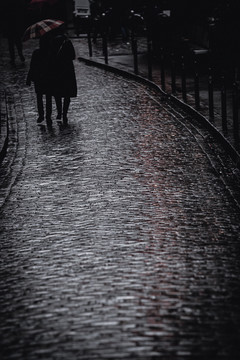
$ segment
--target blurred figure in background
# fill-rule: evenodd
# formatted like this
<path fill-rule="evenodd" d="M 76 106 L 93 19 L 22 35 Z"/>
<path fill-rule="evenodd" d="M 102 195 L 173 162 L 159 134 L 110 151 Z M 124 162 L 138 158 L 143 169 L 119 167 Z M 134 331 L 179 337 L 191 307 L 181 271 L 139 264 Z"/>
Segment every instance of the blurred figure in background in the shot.
<path fill-rule="evenodd" d="M 10 60 L 11 65 L 15 66 L 15 47 L 19 57 L 22 63 L 25 59 L 23 53 L 22 41 L 22 37 L 25 26 L 25 23 L 27 11 L 27 2 L 24 0 L 8 0 L 1 4 L 2 14 L 2 20 L 3 34 L 7 37 L 9 50 Z"/>

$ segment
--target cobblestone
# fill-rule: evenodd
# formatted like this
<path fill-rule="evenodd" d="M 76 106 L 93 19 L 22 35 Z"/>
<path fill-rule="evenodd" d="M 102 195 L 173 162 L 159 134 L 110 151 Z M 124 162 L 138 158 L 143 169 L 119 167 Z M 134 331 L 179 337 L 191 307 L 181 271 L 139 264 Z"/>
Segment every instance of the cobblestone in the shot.
<path fill-rule="evenodd" d="M 188 359 L 238 359 L 240 355 L 239 339 L 240 301 L 239 268 L 239 210 L 230 193 L 236 192 L 222 180 L 232 180 L 235 165 L 226 157 L 225 177 L 218 157 L 222 150 L 204 130 L 195 127 L 186 114 L 172 108 L 148 87 L 75 61 L 79 96 L 72 101 L 69 116 L 69 126 L 63 129 L 54 121 L 53 130 L 36 124 L 37 116 L 34 89 L 24 87 L 31 52 L 36 43 L 30 41 L 25 49 L 26 65 L 11 69 L 8 65 L 6 51 L 1 66 L 3 77 L 2 83 L 8 92 L 11 130 L 10 148 L 1 168 L 1 216 L 0 309 L 0 352 L 2 360 L 71 359 L 143 359 L 183 360 Z M 82 46 L 74 40 L 78 52 Z"/>

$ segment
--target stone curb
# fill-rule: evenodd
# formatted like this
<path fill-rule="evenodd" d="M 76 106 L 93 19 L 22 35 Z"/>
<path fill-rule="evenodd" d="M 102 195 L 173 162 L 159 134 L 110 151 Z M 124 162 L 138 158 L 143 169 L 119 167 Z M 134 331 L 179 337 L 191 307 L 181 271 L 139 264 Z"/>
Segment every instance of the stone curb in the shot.
<path fill-rule="evenodd" d="M 95 66 L 131 79 L 139 82 L 149 86 L 159 92 L 169 100 L 179 106 L 184 110 L 188 112 L 191 116 L 195 117 L 198 121 L 202 123 L 223 146 L 225 150 L 229 154 L 236 165 L 236 167 L 240 169 L 240 155 L 237 151 L 225 137 L 205 116 L 201 114 L 191 106 L 185 103 L 172 94 L 168 94 L 161 89 L 158 85 L 148 79 L 130 72 L 126 70 L 120 69 L 110 65 L 103 63 L 96 59 L 91 59 L 84 57 L 80 56 L 77 60 L 84 62 L 88 65 Z"/>
<path fill-rule="evenodd" d="M 2 162 L 6 154 L 8 145 L 9 129 L 8 118 L 8 114 L 6 100 L 5 93 L 1 93 L 0 96 L 1 105 L 0 108 L 0 118 L 1 116 L 0 123 L 1 128 L 0 131 L 0 163 Z"/>

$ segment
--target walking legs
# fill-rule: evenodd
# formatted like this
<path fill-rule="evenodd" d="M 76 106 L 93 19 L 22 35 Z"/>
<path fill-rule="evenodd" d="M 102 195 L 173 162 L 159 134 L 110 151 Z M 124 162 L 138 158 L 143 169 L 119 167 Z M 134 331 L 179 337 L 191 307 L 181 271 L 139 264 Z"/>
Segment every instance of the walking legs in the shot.
<path fill-rule="evenodd" d="M 10 57 L 11 64 L 14 65 L 15 63 L 15 57 L 14 44 L 14 40 L 12 36 L 9 36 L 8 39 L 8 45 Z"/>
<path fill-rule="evenodd" d="M 66 123 L 68 122 L 67 115 L 70 103 L 70 97 L 66 97 L 64 98 L 63 107 L 63 122 Z"/>
<path fill-rule="evenodd" d="M 61 97 L 59 97 L 55 96 L 55 100 L 57 109 L 57 119 L 60 120 L 62 116 L 62 102 Z"/>
<path fill-rule="evenodd" d="M 67 115 L 70 103 L 70 97 L 64 97 L 63 101 L 63 105 L 62 102 L 62 98 L 60 97 L 55 97 L 55 99 L 57 110 L 57 119 L 61 119 L 61 118 L 63 114 L 63 122 L 66 124 L 68 122 Z"/>
<path fill-rule="evenodd" d="M 39 116 L 37 120 L 38 123 L 41 123 L 44 119 L 44 109 L 43 98 L 43 94 L 41 93 L 37 93 L 37 107 Z M 49 124 L 51 122 L 52 106 L 52 96 L 50 95 L 46 95 L 46 119 Z"/>
<path fill-rule="evenodd" d="M 22 62 L 26 61 L 23 55 L 22 49 L 22 45 L 21 38 L 20 39 L 19 35 L 9 35 L 8 38 L 8 42 L 9 52 L 12 66 L 13 65 L 15 65 L 15 46 L 16 46 L 18 54 Z"/>
<path fill-rule="evenodd" d="M 38 114 L 39 116 L 37 122 L 39 123 L 43 121 L 44 119 L 44 112 L 43 99 L 43 95 L 44 94 L 40 93 L 35 94 L 37 95 L 37 104 Z"/>
<path fill-rule="evenodd" d="M 18 36 L 17 35 L 15 39 L 16 49 L 17 47 L 18 54 L 22 62 L 26 61 L 25 60 L 25 57 L 23 55 L 23 48 L 21 38 Z"/>
<path fill-rule="evenodd" d="M 51 120 L 52 110 L 52 96 L 50 95 L 46 95 L 46 118 L 49 120 Z"/>

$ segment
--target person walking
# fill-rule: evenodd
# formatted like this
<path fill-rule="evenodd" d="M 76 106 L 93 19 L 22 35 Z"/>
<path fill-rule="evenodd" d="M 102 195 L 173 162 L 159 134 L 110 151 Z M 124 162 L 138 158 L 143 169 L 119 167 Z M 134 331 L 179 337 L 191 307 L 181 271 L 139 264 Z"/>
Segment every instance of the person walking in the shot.
<path fill-rule="evenodd" d="M 51 126 L 52 122 L 51 116 L 52 114 L 52 99 L 51 88 L 49 80 L 49 38 L 48 34 L 47 34 L 40 38 L 39 44 L 39 48 L 33 51 L 31 59 L 29 71 L 27 77 L 26 83 L 29 87 L 33 81 L 37 98 L 37 102 L 38 116 L 37 123 L 40 123 L 44 121 L 44 109 L 43 98 L 45 94 L 46 100 L 46 118 L 47 124 Z"/>
<path fill-rule="evenodd" d="M 15 46 L 19 57 L 22 63 L 26 60 L 23 54 L 22 38 L 23 30 L 25 25 L 26 15 L 26 5 L 25 0 L 7 0 L 2 5 L 2 18 L 4 30 L 8 41 L 10 60 L 11 65 L 14 66 L 16 65 L 15 60 Z"/>
<path fill-rule="evenodd" d="M 57 110 L 57 120 L 63 120 L 63 123 L 65 126 L 68 122 L 68 117 L 67 117 L 70 104 L 71 98 L 77 96 L 77 86 L 74 66 L 73 61 L 76 57 L 75 50 L 71 41 L 64 33 L 64 26 L 54 30 L 55 35 L 51 37 L 50 54 L 49 52 L 50 64 L 50 81 L 51 93 L 55 99 Z"/>

